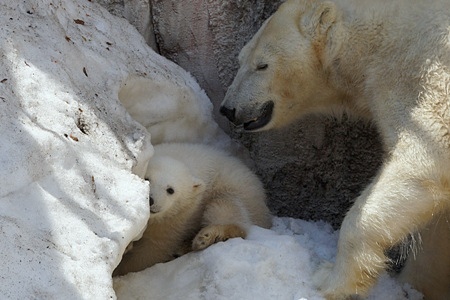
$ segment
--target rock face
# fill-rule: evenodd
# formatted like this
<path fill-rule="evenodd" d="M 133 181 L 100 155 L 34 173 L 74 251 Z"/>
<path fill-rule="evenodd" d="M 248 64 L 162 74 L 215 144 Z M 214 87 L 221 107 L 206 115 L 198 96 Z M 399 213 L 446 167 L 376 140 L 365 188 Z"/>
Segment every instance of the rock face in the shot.
<path fill-rule="evenodd" d="M 314 220 L 323 219 L 338 227 L 351 202 L 374 175 L 380 164 L 382 156 L 382 148 L 376 131 L 372 125 L 346 119 L 339 120 L 322 117 L 310 117 L 285 130 L 241 135 L 234 132 L 225 119 L 218 114 L 219 105 L 238 68 L 237 56 L 240 50 L 259 28 L 263 21 L 273 13 L 282 1 L 256 0 L 248 1 L 226 0 L 147 0 L 150 4 L 153 28 L 156 39 L 156 48 L 160 53 L 192 73 L 213 102 L 216 120 L 232 137 L 246 146 L 255 162 L 256 167 L 268 190 L 270 201 L 269 205 L 275 214 Z M 133 1 L 117 2 L 102 0 L 108 2 L 110 10 L 132 5 Z"/>
<path fill-rule="evenodd" d="M 280 1 L 226 1 L 214 0 L 210 1 L 196 0 L 192 1 L 158 0 L 151 0 L 154 27 L 158 49 L 162 55 L 172 60 L 193 74 L 212 100 L 215 106 L 215 112 L 218 117 L 218 107 L 238 68 L 236 57 L 242 47 L 247 42 L 260 26 L 265 19 L 274 11 Z M 217 117 L 224 127 L 228 126 L 226 120 Z"/>
<path fill-rule="evenodd" d="M 122 17 L 128 20 L 139 31 L 146 41 L 153 49 L 157 49 L 153 27 L 152 19 L 151 6 L 149 0 L 95 0 L 92 2 L 97 2 L 109 10 L 113 14 L 117 16 Z"/>
<path fill-rule="evenodd" d="M 163 106 L 176 109 L 185 102 L 202 117 L 187 116 L 211 125 L 207 133 L 211 135 L 223 134 L 212 119 L 212 105 L 192 76 L 173 63 L 154 52 L 134 27 L 125 20 L 113 16 L 97 3 L 83 0 L 32 0 L 26 1 L 6 0 L 1 2 L 0 27 L 0 175 L 0 259 L 0 295 L 6 299 L 115 299 L 111 275 L 128 243 L 139 236 L 146 224 L 149 214 L 148 200 L 149 184 L 141 179 L 153 150 L 148 131 L 133 119 L 122 104 L 136 102 L 127 88 L 133 82 L 141 82 L 135 86 L 144 92 L 139 100 L 155 112 L 147 121 L 173 124 L 162 117 L 152 120 Z M 152 86 L 158 86 L 157 90 L 147 91 Z"/>
<path fill-rule="evenodd" d="M 312 116 L 285 130 L 260 133 L 237 134 L 224 118 L 218 114 L 218 108 L 238 68 L 237 56 L 240 50 L 259 28 L 263 21 L 269 17 L 283 1 L 260 0 L 256 1 L 216 0 L 207 1 L 197 0 L 140 0 L 149 4 L 156 45 L 151 43 L 152 47 L 193 74 L 213 102 L 215 118 L 219 125 L 233 137 L 249 149 L 257 171 L 265 183 L 269 196 L 269 206 L 275 214 L 314 220 L 323 219 L 338 227 L 352 201 L 375 174 L 382 160 L 382 149 L 377 132 L 372 125 L 344 117 L 340 120 L 324 117 Z M 114 14 L 128 7 L 133 7 L 135 1 L 96 0 L 103 2 Z M 122 12 L 122 16 L 127 18 L 126 14 Z"/>

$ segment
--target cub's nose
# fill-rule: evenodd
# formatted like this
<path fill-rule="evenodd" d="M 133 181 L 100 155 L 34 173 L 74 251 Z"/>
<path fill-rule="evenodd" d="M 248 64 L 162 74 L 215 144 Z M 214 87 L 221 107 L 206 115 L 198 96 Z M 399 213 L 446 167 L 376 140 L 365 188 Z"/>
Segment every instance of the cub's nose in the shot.
<path fill-rule="evenodd" d="M 234 123 L 235 119 L 235 114 L 236 110 L 235 108 L 231 109 L 228 108 L 224 106 L 221 106 L 220 109 L 220 113 L 226 117 L 229 121 Z"/>
<path fill-rule="evenodd" d="M 149 203 L 151 207 L 154 203 L 154 199 L 151 197 L 150 196 Z"/>

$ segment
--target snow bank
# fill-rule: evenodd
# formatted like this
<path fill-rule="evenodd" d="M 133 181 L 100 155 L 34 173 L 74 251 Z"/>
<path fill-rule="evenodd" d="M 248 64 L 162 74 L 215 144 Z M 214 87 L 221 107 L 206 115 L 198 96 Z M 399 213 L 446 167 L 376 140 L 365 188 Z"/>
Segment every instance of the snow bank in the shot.
<path fill-rule="evenodd" d="M 333 260 L 336 252 L 338 233 L 333 231 L 330 225 L 323 222 L 316 223 L 286 218 L 274 218 L 274 226 L 270 231 L 253 226 L 247 239 L 233 239 L 213 245 L 203 251 L 189 254 L 167 263 L 159 264 L 137 273 L 132 273 L 115 279 L 114 284 L 119 299 L 147 299 L 158 300 L 175 299 L 210 300 L 273 299 L 286 300 L 307 299 L 312 300 L 323 299 L 313 286 L 311 278 L 319 263 L 325 260 Z M 407 286 L 402 286 L 389 276 L 383 275 L 369 297 L 369 300 L 383 300 L 422 299 L 421 295 Z"/>
<path fill-rule="evenodd" d="M 127 94 L 119 100 L 119 95 L 126 83 L 139 78 L 145 84 L 150 83 L 160 87 L 141 99 L 151 104 L 152 99 L 161 99 L 162 95 L 174 94 L 200 106 L 194 99 L 208 100 L 191 76 L 180 68 L 152 51 L 135 29 L 124 20 L 112 16 L 97 4 L 82 0 L 4 0 L 0 5 L 0 107 L 0 183 L 0 258 L 2 262 L 0 292 L 4 299 L 102 299 L 115 298 L 111 275 L 126 245 L 143 231 L 148 215 L 148 185 L 136 175 L 142 175 L 153 150 L 148 132 L 129 115 L 120 101 L 127 101 Z M 168 98 L 166 104 L 177 103 L 177 99 Z"/>

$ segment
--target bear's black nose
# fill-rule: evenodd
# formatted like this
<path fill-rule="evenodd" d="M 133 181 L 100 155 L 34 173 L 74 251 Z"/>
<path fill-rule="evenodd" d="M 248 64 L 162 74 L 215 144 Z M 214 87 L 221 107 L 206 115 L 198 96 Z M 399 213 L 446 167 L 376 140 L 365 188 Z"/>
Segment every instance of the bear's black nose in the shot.
<path fill-rule="evenodd" d="M 235 120 L 235 114 L 236 110 L 235 108 L 231 109 L 228 108 L 224 106 L 221 106 L 220 109 L 220 113 L 226 117 L 227 117 L 230 122 L 234 122 Z"/>
<path fill-rule="evenodd" d="M 151 207 L 154 203 L 154 199 L 151 197 L 150 196 L 149 203 Z"/>

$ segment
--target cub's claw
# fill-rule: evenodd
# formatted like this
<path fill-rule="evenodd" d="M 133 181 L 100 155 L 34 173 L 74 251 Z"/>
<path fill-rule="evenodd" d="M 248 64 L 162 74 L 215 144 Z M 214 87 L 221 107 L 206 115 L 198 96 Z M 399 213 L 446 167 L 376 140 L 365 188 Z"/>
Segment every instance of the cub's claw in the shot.
<path fill-rule="evenodd" d="M 196 236 L 193 240 L 192 245 L 192 249 L 195 251 L 202 250 L 217 242 L 222 242 L 227 240 L 231 238 L 239 237 L 244 238 L 246 237 L 246 232 L 241 226 L 234 224 L 227 224 L 225 225 L 210 225 L 202 229 Z"/>

